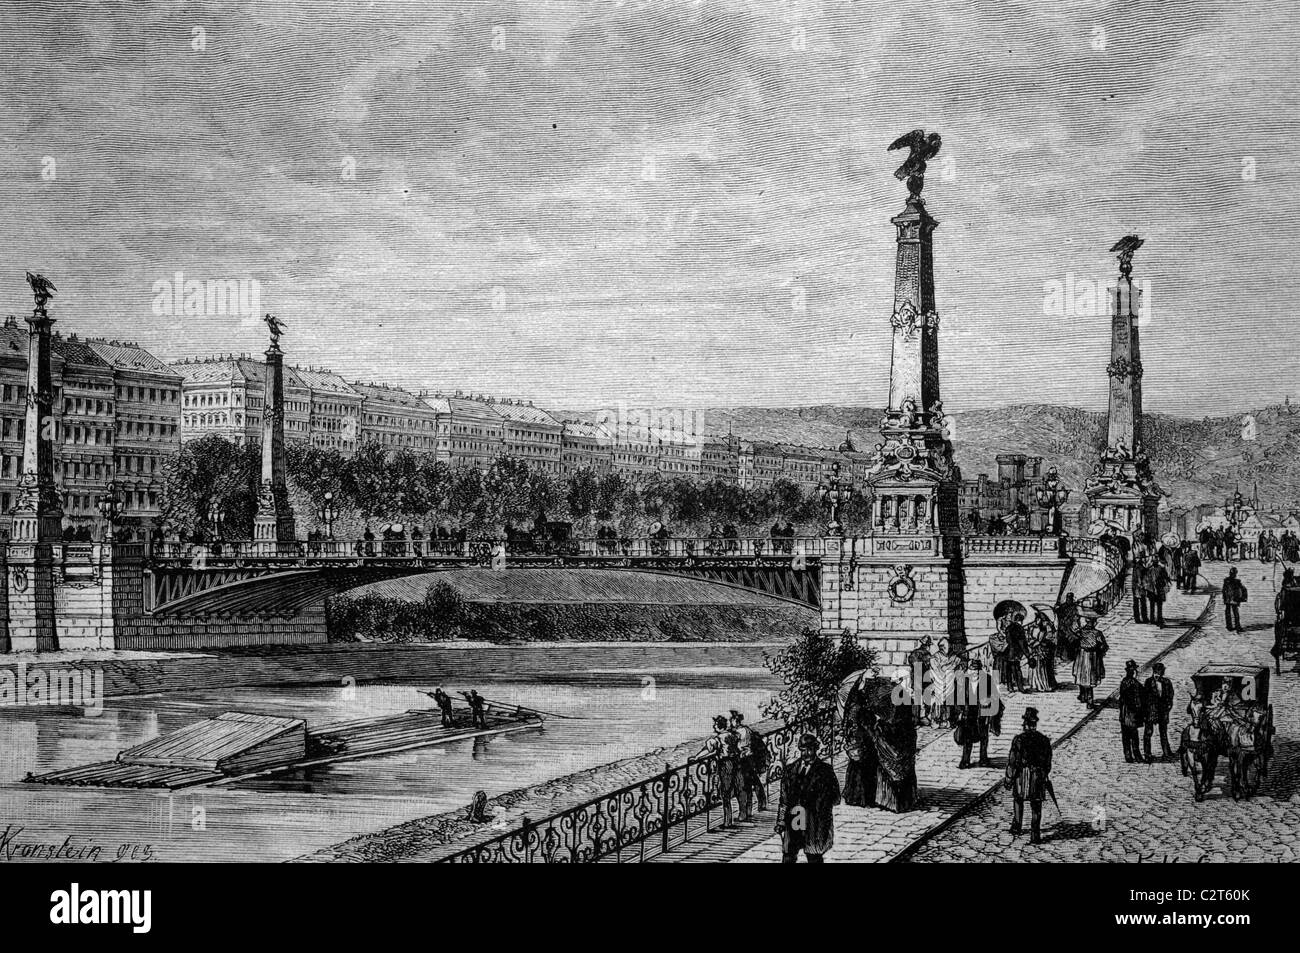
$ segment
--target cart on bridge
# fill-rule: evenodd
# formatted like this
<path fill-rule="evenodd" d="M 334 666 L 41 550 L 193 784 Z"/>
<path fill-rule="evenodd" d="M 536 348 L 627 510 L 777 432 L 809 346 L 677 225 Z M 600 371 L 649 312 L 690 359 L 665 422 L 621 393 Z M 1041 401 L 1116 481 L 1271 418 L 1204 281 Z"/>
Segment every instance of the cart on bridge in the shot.
<path fill-rule="evenodd" d="M 1183 729 L 1179 753 L 1183 774 L 1192 776 L 1195 800 L 1200 801 L 1213 784 L 1216 765 L 1220 755 L 1228 759 L 1230 790 L 1234 800 L 1253 797 L 1266 776 L 1273 751 L 1273 711 L 1269 699 L 1269 667 L 1261 666 L 1211 662 L 1192 675 L 1197 695 L 1188 707 L 1193 721 Z"/>

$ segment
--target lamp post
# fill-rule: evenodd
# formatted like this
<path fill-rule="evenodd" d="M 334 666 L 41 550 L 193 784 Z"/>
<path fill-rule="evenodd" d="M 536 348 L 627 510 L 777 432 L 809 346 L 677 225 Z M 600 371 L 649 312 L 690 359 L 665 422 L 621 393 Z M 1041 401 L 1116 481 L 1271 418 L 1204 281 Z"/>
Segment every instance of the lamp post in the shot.
<path fill-rule="evenodd" d="M 854 492 L 851 482 L 842 481 L 840 475 L 840 465 L 836 462 L 832 467 L 831 478 L 828 485 L 819 485 L 817 490 L 819 499 L 829 510 L 828 533 L 832 536 L 843 536 L 843 527 L 838 517 L 839 509 L 842 505 L 848 502 Z"/>
<path fill-rule="evenodd" d="M 122 513 L 124 506 L 119 494 L 116 482 L 110 480 L 105 487 L 105 493 L 98 498 L 96 505 L 105 522 L 104 541 L 111 542 L 115 539 L 115 525 Z"/>
<path fill-rule="evenodd" d="M 1044 534 L 1057 535 L 1061 534 L 1060 517 L 1060 509 L 1066 504 L 1071 490 L 1061 485 L 1057 468 L 1053 466 L 1049 470 L 1043 482 L 1035 491 L 1035 496 L 1038 503 L 1044 510 Z"/>
<path fill-rule="evenodd" d="M 327 540 L 334 541 L 333 524 L 338 514 L 334 501 L 334 494 L 330 491 L 325 491 L 322 503 L 318 510 L 317 515 L 325 527 Z"/>
<path fill-rule="evenodd" d="M 226 515 L 224 508 L 217 499 L 213 499 L 208 507 L 207 516 L 211 529 L 214 542 L 218 540 L 222 537 L 223 526 Z"/>

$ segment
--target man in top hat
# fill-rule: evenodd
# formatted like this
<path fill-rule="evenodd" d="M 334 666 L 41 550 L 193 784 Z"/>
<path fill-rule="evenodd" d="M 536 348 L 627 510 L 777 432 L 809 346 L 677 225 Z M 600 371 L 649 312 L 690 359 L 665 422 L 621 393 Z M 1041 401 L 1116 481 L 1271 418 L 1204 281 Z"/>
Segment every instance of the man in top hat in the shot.
<path fill-rule="evenodd" d="M 981 661 L 974 658 L 970 663 L 970 669 L 963 684 L 958 686 L 961 690 L 954 707 L 954 739 L 962 750 L 959 769 L 971 768 L 972 749 L 977 741 L 979 746 L 978 767 L 992 767 L 988 752 L 990 734 L 1000 735 L 1001 719 L 1005 706 L 996 689 L 996 682 L 991 673 L 984 671 Z"/>
<path fill-rule="evenodd" d="M 1027 707 L 1023 716 L 1023 731 L 1013 739 L 1006 769 L 1005 785 L 1012 790 L 1013 802 L 1013 819 L 1010 830 L 1013 835 L 1023 833 L 1023 819 L 1024 803 L 1027 799 L 1031 805 L 1031 843 L 1041 843 L 1041 826 L 1042 804 L 1050 789 L 1049 775 L 1051 770 L 1052 752 L 1051 741 L 1037 730 L 1039 717 L 1036 707 Z"/>
<path fill-rule="evenodd" d="M 838 779 L 830 765 L 818 757 L 819 741 L 815 735 L 803 734 L 798 741 L 800 756 L 798 760 L 785 766 L 781 782 L 777 830 L 782 839 L 783 863 L 795 863 L 801 849 L 805 854 L 809 863 L 822 863 L 824 854 L 834 845 L 833 807 L 842 800 Z"/>
<path fill-rule="evenodd" d="M 1247 601 L 1247 589 L 1237 576 L 1237 567 L 1231 567 L 1223 583 L 1221 593 L 1223 601 L 1225 614 L 1225 624 L 1228 631 L 1243 631 L 1240 621 L 1239 605 Z"/>
<path fill-rule="evenodd" d="M 1119 686 L 1119 718 L 1124 756 L 1127 763 L 1143 761 L 1138 741 L 1138 729 L 1145 724 L 1145 711 L 1143 685 L 1137 676 L 1138 668 L 1136 661 L 1130 659 L 1125 664 L 1125 675 Z"/>
<path fill-rule="evenodd" d="M 1143 746 L 1145 761 L 1149 763 L 1153 762 L 1151 743 L 1154 728 L 1158 725 L 1163 759 L 1168 760 L 1173 757 L 1168 738 L 1168 726 L 1169 716 L 1173 706 L 1175 693 L 1173 682 L 1165 676 L 1165 665 L 1156 661 L 1152 666 L 1152 675 L 1145 681 L 1143 689 L 1145 713 L 1145 725 L 1143 737 Z"/>

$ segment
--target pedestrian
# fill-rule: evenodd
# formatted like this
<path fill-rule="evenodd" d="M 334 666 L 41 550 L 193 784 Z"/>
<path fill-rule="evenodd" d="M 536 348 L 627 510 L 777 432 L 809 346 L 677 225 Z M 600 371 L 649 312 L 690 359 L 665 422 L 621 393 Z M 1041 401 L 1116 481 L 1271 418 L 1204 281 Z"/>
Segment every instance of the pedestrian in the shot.
<path fill-rule="evenodd" d="M 1148 579 L 1152 564 L 1152 555 L 1144 539 L 1140 538 L 1135 541 L 1133 552 L 1133 559 L 1131 584 L 1132 588 L 1133 615 L 1134 621 L 1140 624 L 1150 623 L 1148 588 Z"/>
<path fill-rule="evenodd" d="M 931 684 L 931 650 L 932 638 L 925 634 L 914 649 L 907 653 L 905 659 L 913 686 L 913 716 L 919 726 L 927 726 L 931 723 L 925 703 L 925 686 Z"/>
<path fill-rule="evenodd" d="M 478 694 L 476 690 L 471 690 L 467 693 L 462 692 L 468 703 L 471 709 L 471 719 L 472 727 L 477 728 L 486 728 L 485 710 L 486 706 L 486 700 Z"/>
<path fill-rule="evenodd" d="M 1245 586 L 1237 577 L 1237 567 L 1232 567 L 1224 580 L 1221 592 L 1224 604 L 1225 616 L 1225 624 L 1228 631 L 1243 631 L 1240 621 L 1239 605 L 1247 601 L 1247 590 Z"/>
<path fill-rule="evenodd" d="M 1143 760 L 1138 743 L 1138 729 L 1145 724 L 1144 695 L 1143 686 L 1137 676 L 1138 666 L 1135 660 L 1128 660 L 1125 665 L 1125 675 L 1119 686 L 1119 719 L 1121 731 L 1121 739 L 1126 763 L 1133 763 Z"/>
<path fill-rule="evenodd" d="M 734 817 L 731 799 L 735 797 L 741 809 L 742 821 L 749 823 L 748 812 L 743 788 L 740 782 L 739 763 L 740 754 L 738 742 L 726 716 L 718 715 L 713 720 L 714 733 L 690 760 L 695 761 L 713 758 L 715 771 L 711 772 L 716 780 L 714 790 L 723 808 L 723 824 L 721 829 L 733 829 L 737 826 Z"/>
<path fill-rule="evenodd" d="M 1079 615 L 1082 620 L 1078 645 L 1078 649 L 1073 668 L 1076 684 L 1079 689 L 1079 700 L 1090 708 L 1094 706 L 1094 688 L 1105 677 L 1104 656 L 1109 647 L 1103 632 L 1096 627 L 1096 623 L 1101 614 L 1092 606 L 1079 608 Z"/>
<path fill-rule="evenodd" d="M 1152 674 L 1146 681 L 1143 688 L 1145 723 L 1143 739 L 1144 760 L 1149 764 L 1153 761 L 1151 746 L 1153 731 L 1158 725 L 1163 760 L 1170 760 L 1173 756 L 1168 737 L 1168 726 L 1169 716 L 1173 706 L 1175 693 L 1173 682 L 1165 676 L 1165 667 L 1163 663 L 1157 662 L 1152 665 Z"/>
<path fill-rule="evenodd" d="M 1058 627 L 1057 638 L 1058 655 L 1061 661 L 1073 663 L 1077 653 L 1079 634 L 1079 606 L 1072 591 L 1066 593 L 1063 601 L 1057 608 Z"/>
<path fill-rule="evenodd" d="M 767 810 L 767 795 L 763 775 L 767 767 L 768 759 L 768 751 L 763 737 L 744 723 L 744 714 L 734 709 L 730 711 L 730 726 L 737 739 L 741 780 L 745 795 L 745 803 L 751 805 L 756 801 L 759 812 Z M 741 820 L 749 820 L 748 816 Z"/>
<path fill-rule="evenodd" d="M 794 764 L 785 766 L 782 777 L 776 831 L 781 834 L 783 863 L 796 863 L 799 852 L 803 851 L 809 863 L 822 863 L 825 854 L 833 847 L 834 833 L 833 807 L 840 802 L 841 796 L 838 778 L 830 765 L 818 757 L 820 743 L 814 734 L 803 734 L 798 741 L 800 758 Z"/>
<path fill-rule="evenodd" d="M 951 654 L 948 640 L 941 637 L 936 646 L 936 651 L 931 657 L 931 670 L 930 695 L 927 706 L 929 717 L 932 724 L 939 727 L 949 727 L 953 717 L 953 691 L 957 676 L 957 658 Z"/>
<path fill-rule="evenodd" d="M 1051 620 L 1043 610 L 1035 607 L 1035 619 L 1027 629 L 1029 674 L 1027 692 L 1049 692 L 1056 690 L 1055 661 L 1057 652 L 1055 627 Z"/>
<path fill-rule="evenodd" d="M 881 808 L 898 813 L 910 811 L 918 806 L 918 788 L 915 768 L 917 733 L 911 704 L 888 704 L 873 723 L 864 726 L 875 748 L 876 768 L 876 784 L 875 801 Z M 895 673 L 893 692 L 907 692 L 908 673 L 904 670 Z"/>
<path fill-rule="evenodd" d="M 1181 566 L 1182 576 L 1182 583 L 1181 587 L 1186 593 L 1196 593 L 1198 575 L 1202 564 L 1201 557 L 1190 543 L 1186 543 Z"/>
<path fill-rule="evenodd" d="M 967 676 L 954 706 L 954 742 L 963 749 L 958 767 L 962 769 L 970 769 L 972 752 L 977 741 L 979 746 L 978 767 L 992 767 L 988 752 L 990 734 L 1000 735 L 1002 717 L 1006 705 L 999 696 L 991 673 L 985 672 L 980 661 L 976 659 L 971 661 Z"/>
<path fill-rule="evenodd" d="M 859 807 L 876 807 L 875 796 L 877 767 L 874 743 L 868 732 L 868 727 L 875 723 L 878 717 L 870 704 L 864 683 L 860 680 L 850 691 L 844 710 L 842 730 L 844 741 L 844 751 L 847 757 L 843 798 L 846 804 Z"/>
<path fill-rule="evenodd" d="M 452 698 L 439 686 L 434 692 L 432 696 L 439 708 L 441 713 L 441 724 L 443 727 L 450 728 L 454 726 L 454 722 L 452 712 Z"/>
<path fill-rule="evenodd" d="M 1149 621 L 1161 628 L 1165 627 L 1163 612 L 1164 604 L 1168 591 L 1171 587 L 1170 576 L 1164 561 L 1157 558 L 1153 563 L 1147 575 L 1147 594 L 1149 606 Z"/>
<path fill-rule="evenodd" d="M 1043 801 L 1051 789 L 1050 774 L 1052 758 L 1051 740 L 1037 730 L 1039 716 L 1036 707 L 1027 707 L 1023 715 L 1022 724 L 1024 730 L 1012 740 L 1006 771 L 1005 784 L 1011 789 L 1013 800 L 1013 818 L 1010 831 L 1014 836 L 1023 833 L 1024 801 L 1029 800 L 1031 807 L 1031 844 L 1041 843 L 1041 822 Z"/>

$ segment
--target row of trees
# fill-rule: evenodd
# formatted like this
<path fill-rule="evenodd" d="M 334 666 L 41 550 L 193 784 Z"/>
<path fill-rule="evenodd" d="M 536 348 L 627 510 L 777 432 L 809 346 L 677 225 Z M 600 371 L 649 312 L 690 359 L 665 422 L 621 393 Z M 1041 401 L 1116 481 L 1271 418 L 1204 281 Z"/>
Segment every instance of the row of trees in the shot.
<path fill-rule="evenodd" d="M 593 535 L 598 526 L 614 526 L 622 535 L 639 536 L 655 521 L 665 522 L 676 536 L 707 535 L 713 528 L 734 527 L 739 535 L 765 535 L 774 520 L 791 521 L 801 534 L 824 533 L 827 516 L 816 494 L 784 479 L 763 490 L 746 490 L 724 480 L 705 482 L 678 477 L 635 483 L 620 474 L 581 469 L 563 478 L 547 474 L 514 457 L 500 456 L 486 470 L 436 461 L 429 455 L 370 444 L 348 458 L 333 450 L 297 445 L 286 447 L 288 486 L 301 533 L 324 528 L 318 514 L 326 493 L 333 493 L 336 537 L 359 537 L 365 528 L 393 522 L 466 531 L 470 537 L 496 534 L 505 527 L 530 528 L 536 520 L 573 522 L 579 535 Z M 166 531 L 184 536 L 210 533 L 213 508 L 223 513 L 223 534 L 230 538 L 250 538 L 260 476 L 260 447 L 236 445 L 214 434 L 185 444 L 165 470 L 161 506 Z M 869 502 L 859 494 L 839 514 L 849 531 L 869 521 Z"/>

